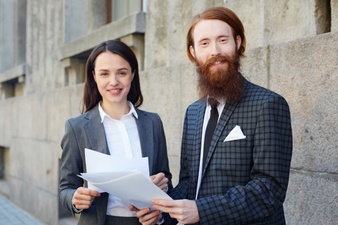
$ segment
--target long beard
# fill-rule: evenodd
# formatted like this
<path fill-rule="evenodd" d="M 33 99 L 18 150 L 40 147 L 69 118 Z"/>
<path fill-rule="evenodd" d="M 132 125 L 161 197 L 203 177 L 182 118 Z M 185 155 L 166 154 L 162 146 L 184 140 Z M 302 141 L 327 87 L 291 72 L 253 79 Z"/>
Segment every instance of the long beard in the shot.
<path fill-rule="evenodd" d="M 234 56 L 216 56 L 208 60 L 202 65 L 197 61 L 196 63 L 197 65 L 196 70 L 198 74 L 198 82 L 199 92 L 200 98 L 204 99 L 208 96 L 218 99 L 222 99 L 229 103 L 233 103 L 239 101 L 243 97 L 244 93 L 243 81 L 241 76 L 239 75 L 238 70 L 240 65 L 238 53 Z M 218 67 L 213 66 L 215 62 L 226 63 L 218 68 Z"/>

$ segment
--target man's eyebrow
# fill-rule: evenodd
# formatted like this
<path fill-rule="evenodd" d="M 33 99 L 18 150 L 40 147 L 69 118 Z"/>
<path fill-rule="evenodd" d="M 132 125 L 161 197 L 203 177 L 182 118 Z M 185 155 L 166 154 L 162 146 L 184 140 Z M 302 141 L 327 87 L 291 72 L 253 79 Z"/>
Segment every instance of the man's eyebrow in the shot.
<path fill-rule="evenodd" d="M 216 38 L 230 38 L 230 36 L 228 35 L 221 35 Z"/>
<path fill-rule="evenodd" d="M 203 38 L 199 40 L 198 39 L 198 43 L 203 41 L 210 40 L 210 38 Z"/>

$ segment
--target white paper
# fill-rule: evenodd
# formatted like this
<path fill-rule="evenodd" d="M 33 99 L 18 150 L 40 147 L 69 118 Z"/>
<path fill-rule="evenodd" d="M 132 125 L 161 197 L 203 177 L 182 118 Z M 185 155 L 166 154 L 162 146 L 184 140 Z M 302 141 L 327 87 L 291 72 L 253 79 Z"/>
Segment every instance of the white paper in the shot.
<path fill-rule="evenodd" d="M 148 159 L 147 157 L 141 158 L 134 158 L 115 156 L 113 157 L 109 155 L 92 150 L 85 148 L 85 154 L 86 166 L 87 172 L 101 172 L 124 171 L 141 171 L 144 176 L 149 177 L 149 170 Z"/>
<path fill-rule="evenodd" d="M 116 172 L 94 173 L 81 173 L 81 177 L 86 180 L 99 189 L 109 193 L 135 206 L 140 209 L 148 207 L 152 209 L 152 199 L 171 199 L 167 194 L 154 184 L 148 179 L 139 171 L 129 172 Z"/>
<path fill-rule="evenodd" d="M 105 154 L 95 151 L 89 149 L 85 149 L 85 156 L 87 173 L 82 173 L 79 176 L 88 181 L 88 188 L 101 192 L 106 192 L 115 196 L 135 206 L 140 209 L 148 207 L 152 208 L 151 199 L 171 199 L 167 194 L 158 187 L 150 180 L 149 171 L 148 158 L 138 158 L 118 157 Z"/>

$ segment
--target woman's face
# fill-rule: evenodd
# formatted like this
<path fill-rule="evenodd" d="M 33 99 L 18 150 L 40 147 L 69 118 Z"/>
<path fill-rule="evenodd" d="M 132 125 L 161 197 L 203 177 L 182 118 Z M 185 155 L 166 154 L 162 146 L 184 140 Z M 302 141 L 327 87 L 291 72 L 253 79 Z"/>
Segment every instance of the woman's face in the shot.
<path fill-rule="evenodd" d="M 95 80 L 97 84 L 98 89 L 102 97 L 102 104 L 106 105 L 110 104 L 115 105 L 125 104 L 127 101 L 127 96 L 129 92 L 134 75 L 131 70 L 130 63 L 120 56 L 116 54 L 106 51 L 97 56 L 95 62 L 95 66 L 93 74 Z"/>

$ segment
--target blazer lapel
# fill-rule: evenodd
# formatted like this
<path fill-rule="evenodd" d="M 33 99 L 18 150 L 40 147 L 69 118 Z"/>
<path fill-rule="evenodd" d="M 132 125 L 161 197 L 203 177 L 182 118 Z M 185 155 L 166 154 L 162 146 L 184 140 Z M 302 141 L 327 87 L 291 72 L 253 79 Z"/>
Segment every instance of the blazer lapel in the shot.
<path fill-rule="evenodd" d="M 194 151 L 196 151 L 196 154 L 190 154 L 193 156 L 192 161 L 192 167 L 193 167 L 191 171 L 193 172 L 193 183 L 197 185 L 198 175 L 200 162 L 201 150 L 202 131 L 203 125 L 204 117 L 206 106 L 205 102 L 201 101 L 201 103 L 197 111 L 198 112 L 196 116 L 196 127 L 194 135 Z M 193 189 L 196 190 L 196 187 Z"/>
<path fill-rule="evenodd" d="M 154 144 L 153 143 L 153 138 L 148 134 L 152 134 L 154 133 L 153 128 L 151 121 L 148 120 L 147 115 L 147 114 L 140 110 L 136 109 L 138 115 L 138 119 L 136 119 L 136 122 L 138 130 L 140 141 L 141 149 L 142 153 L 142 157 L 148 157 L 149 171 L 150 169 L 149 173 L 152 174 L 152 170 L 154 162 L 153 161 L 154 158 L 153 151 L 150 150 L 153 149 Z"/>
<path fill-rule="evenodd" d="M 202 176 L 203 176 L 210 161 L 210 159 L 212 156 L 215 150 L 217 144 L 219 140 L 222 133 L 226 126 L 238 103 L 233 103 L 235 104 L 225 104 L 225 105 L 218 123 L 215 129 L 214 134 L 211 141 L 210 147 L 206 160 L 206 165 L 203 170 Z"/>
<path fill-rule="evenodd" d="M 88 120 L 86 124 L 84 129 L 86 130 L 87 134 L 90 144 L 94 150 L 102 153 L 109 154 L 108 146 L 107 144 L 106 137 L 103 124 L 101 122 L 101 118 L 99 113 L 98 106 L 95 106 L 95 107 L 86 113 L 86 117 Z"/>

